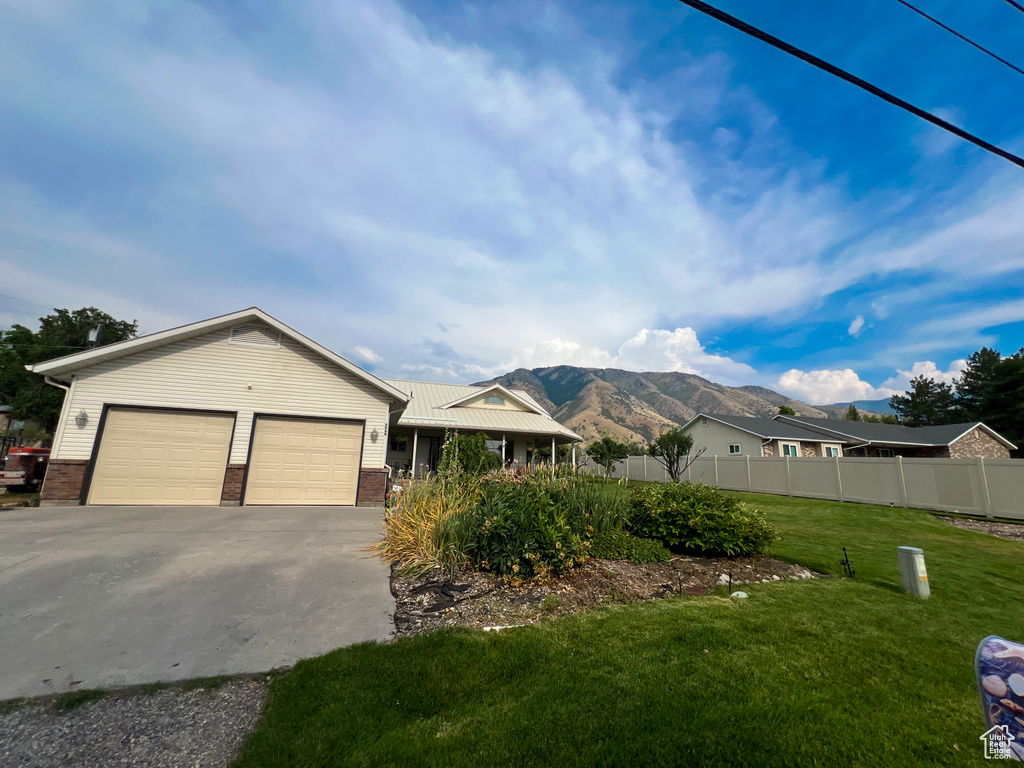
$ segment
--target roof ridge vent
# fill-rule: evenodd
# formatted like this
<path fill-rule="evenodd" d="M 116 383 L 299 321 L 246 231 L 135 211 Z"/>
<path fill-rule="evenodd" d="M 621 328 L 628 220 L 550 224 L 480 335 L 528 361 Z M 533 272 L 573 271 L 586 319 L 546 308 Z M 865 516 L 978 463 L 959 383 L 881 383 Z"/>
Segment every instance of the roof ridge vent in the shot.
<path fill-rule="evenodd" d="M 231 327 L 229 335 L 228 343 L 233 345 L 262 348 L 281 348 L 281 332 L 266 325 L 257 323 L 248 323 Z"/>

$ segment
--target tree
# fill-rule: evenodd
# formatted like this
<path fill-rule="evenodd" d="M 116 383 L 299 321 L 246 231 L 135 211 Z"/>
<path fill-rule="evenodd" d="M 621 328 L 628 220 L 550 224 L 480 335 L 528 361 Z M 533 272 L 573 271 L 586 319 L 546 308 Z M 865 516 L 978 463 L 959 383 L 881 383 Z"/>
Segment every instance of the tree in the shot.
<path fill-rule="evenodd" d="M 796 414 L 795 410 L 789 406 L 785 405 L 780 405 L 778 408 L 778 414 L 781 415 L 795 416 Z"/>
<path fill-rule="evenodd" d="M 861 417 L 859 412 L 854 403 L 850 403 L 848 408 L 843 418 L 848 421 L 861 421 Z"/>
<path fill-rule="evenodd" d="M 984 347 L 968 356 L 966 366 L 961 372 L 955 386 L 958 403 L 965 419 L 970 420 L 982 420 L 983 408 L 997 374 L 997 370 L 1001 361 L 1001 354 L 997 351 Z"/>
<path fill-rule="evenodd" d="M 921 375 L 911 380 L 909 389 L 906 395 L 894 395 L 890 400 L 890 406 L 903 424 L 913 427 L 954 423 L 959 415 L 953 388 L 950 384 L 942 383 Z"/>
<path fill-rule="evenodd" d="M 587 455 L 597 464 L 604 468 L 606 478 L 610 476 L 612 470 L 617 462 L 628 458 L 630 447 L 628 443 L 621 442 L 611 435 L 607 434 L 586 448 Z"/>
<path fill-rule="evenodd" d="M 689 456 L 693 446 L 693 436 L 684 431 L 682 427 L 676 427 L 661 434 L 648 448 L 649 455 L 653 457 L 663 466 L 673 482 L 677 482 L 692 461 Z M 704 449 L 702 449 L 693 459 L 697 459 Z"/>
<path fill-rule="evenodd" d="M 891 414 L 883 414 L 880 416 L 868 413 L 861 416 L 861 420 L 865 422 L 875 423 L 898 424 L 899 422 L 895 415 Z"/>
<path fill-rule="evenodd" d="M 981 414 L 985 423 L 1004 437 L 1024 449 L 1024 347 L 1015 354 L 1001 359 L 996 367 L 990 384 L 981 405 Z"/>
<path fill-rule="evenodd" d="M 58 420 L 63 399 L 63 390 L 46 385 L 43 377 L 25 371 L 25 365 L 43 361 L 82 351 L 89 346 L 89 333 L 98 326 L 101 330 L 96 345 L 104 345 L 132 338 L 137 334 L 137 323 L 118 320 L 92 306 L 77 310 L 55 309 L 54 313 L 41 318 L 38 332 L 17 323 L 9 331 L 0 331 L 0 404 L 12 405 L 14 418 L 35 420 L 47 430 L 53 430 Z"/>

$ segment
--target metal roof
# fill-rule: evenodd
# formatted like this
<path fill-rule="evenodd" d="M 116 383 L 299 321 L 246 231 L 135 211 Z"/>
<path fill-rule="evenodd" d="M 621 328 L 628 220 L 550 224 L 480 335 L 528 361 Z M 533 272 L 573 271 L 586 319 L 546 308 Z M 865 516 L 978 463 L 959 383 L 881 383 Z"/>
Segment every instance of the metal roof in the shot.
<path fill-rule="evenodd" d="M 819 442 L 847 442 L 839 438 L 834 439 L 817 432 L 770 418 L 712 414 L 706 414 L 700 413 L 684 426 L 688 427 L 699 418 L 708 418 L 759 436 L 765 439 L 790 439 Z"/>
<path fill-rule="evenodd" d="M 397 421 L 398 426 L 433 427 L 443 429 L 463 429 L 493 432 L 523 433 L 551 435 L 582 442 L 582 438 L 547 415 L 542 407 L 527 393 L 521 390 L 509 390 L 528 405 L 537 409 L 537 413 L 497 408 L 461 407 L 450 404 L 494 387 L 477 387 L 403 380 L 385 379 L 386 383 L 412 397 Z"/>

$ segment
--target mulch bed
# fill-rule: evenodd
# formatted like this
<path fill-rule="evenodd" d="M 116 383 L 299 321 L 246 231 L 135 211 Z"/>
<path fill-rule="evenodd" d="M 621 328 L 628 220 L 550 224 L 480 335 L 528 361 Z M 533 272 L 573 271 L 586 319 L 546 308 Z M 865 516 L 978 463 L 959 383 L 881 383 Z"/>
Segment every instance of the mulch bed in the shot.
<path fill-rule="evenodd" d="M 397 635 L 402 636 L 451 626 L 496 627 L 534 623 L 544 616 L 554 617 L 600 606 L 664 598 L 679 594 L 701 595 L 711 593 L 719 586 L 728 586 L 730 573 L 733 587 L 744 584 L 820 577 L 803 567 L 760 556 L 732 558 L 708 558 L 679 556 L 666 563 L 632 564 L 624 561 L 594 559 L 571 571 L 564 577 L 541 583 L 527 582 L 518 586 L 504 583 L 499 577 L 468 568 L 460 569 L 452 580 L 447 569 L 435 569 L 419 577 L 405 576 L 393 568 L 390 588 L 396 600 L 395 622 Z"/>
<path fill-rule="evenodd" d="M 958 518 L 946 518 L 949 522 L 955 526 L 985 533 L 999 537 L 1014 540 L 1024 540 L 1024 525 L 994 522 L 982 520 L 974 520 Z"/>

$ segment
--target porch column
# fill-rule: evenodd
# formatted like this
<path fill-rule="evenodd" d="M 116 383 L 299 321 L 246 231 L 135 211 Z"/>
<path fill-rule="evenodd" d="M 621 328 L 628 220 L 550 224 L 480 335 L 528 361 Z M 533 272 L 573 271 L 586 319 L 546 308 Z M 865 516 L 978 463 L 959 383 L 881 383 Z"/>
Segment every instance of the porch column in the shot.
<path fill-rule="evenodd" d="M 571 457 L 574 474 L 577 468 L 576 457 L 576 445 L 574 441 L 571 446 Z"/>
<path fill-rule="evenodd" d="M 418 426 L 414 430 L 414 435 L 412 453 L 412 477 L 415 478 L 417 471 L 417 458 L 418 436 Z"/>
<path fill-rule="evenodd" d="M 503 468 L 507 460 L 506 447 L 506 436 L 504 432 L 502 435 L 502 449 L 501 451 L 502 461 Z"/>
<path fill-rule="evenodd" d="M 555 438 L 553 435 L 551 440 L 552 454 L 551 464 L 552 468 L 552 473 L 553 479 L 555 476 L 555 463 L 556 457 L 555 450 L 556 452 Z"/>

